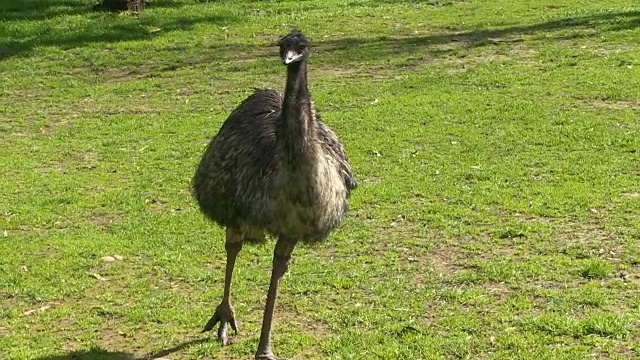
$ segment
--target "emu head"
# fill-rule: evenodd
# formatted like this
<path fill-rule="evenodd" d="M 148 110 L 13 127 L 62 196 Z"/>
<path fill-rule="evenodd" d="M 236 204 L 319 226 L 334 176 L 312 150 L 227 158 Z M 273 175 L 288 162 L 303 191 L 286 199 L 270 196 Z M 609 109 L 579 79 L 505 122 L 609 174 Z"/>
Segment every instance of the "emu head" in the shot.
<path fill-rule="evenodd" d="M 281 59 L 286 66 L 292 63 L 298 62 L 306 58 L 309 52 L 309 42 L 302 32 L 295 30 L 290 33 L 279 40 L 278 45 L 280 48 L 280 55 Z"/>

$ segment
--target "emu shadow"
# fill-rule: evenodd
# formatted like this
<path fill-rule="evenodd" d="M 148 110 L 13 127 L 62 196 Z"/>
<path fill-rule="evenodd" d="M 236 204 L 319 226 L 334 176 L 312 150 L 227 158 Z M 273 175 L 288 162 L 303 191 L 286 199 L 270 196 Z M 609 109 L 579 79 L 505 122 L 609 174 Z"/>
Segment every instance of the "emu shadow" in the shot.
<path fill-rule="evenodd" d="M 210 337 L 204 337 L 206 338 L 201 338 L 188 341 L 181 343 L 171 348 L 166 349 L 151 353 L 142 356 L 137 360 L 150 359 L 150 360 L 155 359 L 162 358 L 182 350 L 198 344 L 210 341 Z"/>
<path fill-rule="evenodd" d="M 38 358 L 37 360 L 151 360 L 165 357 L 195 345 L 209 341 L 209 338 L 200 338 L 180 343 L 173 347 L 153 352 L 137 357 L 132 354 L 118 351 L 113 352 L 98 348 L 94 348 L 84 351 L 75 351 L 61 355 L 55 355 Z"/>
<path fill-rule="evenodd" d="M 133 360 L 134 358 L 131 354 L 120 352 L 111 352 L 98 348 L 94 348 L 86 351 L 74 351 L 70 353 L 62 355 L 56 355 L 38 358 L 38 360 L 106 360 Z"/>

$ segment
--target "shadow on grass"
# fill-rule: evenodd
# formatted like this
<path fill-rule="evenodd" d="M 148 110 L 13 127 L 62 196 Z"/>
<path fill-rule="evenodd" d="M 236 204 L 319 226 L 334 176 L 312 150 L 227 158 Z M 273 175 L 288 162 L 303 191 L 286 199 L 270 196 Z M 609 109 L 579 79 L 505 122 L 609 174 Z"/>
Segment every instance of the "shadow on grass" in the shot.
<path fill-rule="evenodd" d="M 13 21 L 24 20 L 33 21 L 62 16 L 83 14 L 88 12 L 93 8 L 86 1 L 78 0 L 3 0 L 0 4 L 0 21 Z"/>
<path fill-rule="evenodd" d="M 385 36 L 361 38 L 332 38 L 312 40 L 315 53 L 329 55 L 320 61 L 335 66 L 340 58 L 378 61 L 393 58 L 427 54 L 435 58 L 441 58 L 449 56 L 458 56 L 467 49 L 502 43 L 515 43 L 531 41 L 558 41 L 601 36 L 605 33 L 611 34 L 619 31 L 640 28 L 640 11 L 602 13 L 580 17 L 564 18 L 531 25 L 486 29 L 477 29 L 466 31 L 454 31 L 447 29 L 438 34 L 422 36 Z M 248 60 L 276 56 L 277 52 L 275 43 L 252 44 L 232 43 L 215 43 L 206 45 L 206 53 L 218 57 L 223 54 L 233 60 Z M 274 41 L 280 34 L 273 34 Z"/>
<path fill-rule="evenodd" d="M 88 360 L 131 360 L 135 358 L 130 354 L 125 353 L 121 352 L 111 352 L 97 348 L 94 348 L 89 350 L 83 351 L 74 351 L 70 353 L 62 355 L 56 355 L 38 358 L 38 360 Z"/>
<path fill-rule="evenodd" d="M 181 343 L 171 348 L 159 351 L 145 355 L 139 358 L 139 360 L 150 359 L 156 359 L 165 357 L 169 355 L 198 344 L 210 341 L 210 338 L 206 337 L 204 338 L 196 339 Z"/>
<path fill-rule="evenodd" d="M 601 13 L 586 16 L 565 18 L 529 25 L 487 29 L 477 29 L 466 31 L 454 31 L 446 28 L 442 33 L 423 36 L 387 36 L 360 38 L 347 37 L 312 40 L 314 51 L 319 54 L 326 53 L 331 55 L 325 59 L 335 65 L 333 57 L 366 60 L 383 60 L 400 56 L 405 58 L 414 54 L 426 54 L 438 58 L 455 55 L 467 49 L 502 43 L 516 43 L 530 41 L 558 41 L 601 36 L 606 33 L 612 34 L 619 31 L 636 29 L 640 27 L 640 11 L 626 11 Z M 222 54 L 231 55 L 230 60 L 245 60 L 276 56 L 277 52 L 275 43 L 253 44 L 231 43 L 217 43 L 206 45 L 207 54 L 218 57 Z M 278 33 L 272 36 L 277 41 Z M 450 44 L 456 44 L 456 46 L 446 46 Z"/>
<path fill-rule="evenodd" d="M 227 25 L 237 21 L 236 16 L 225 14 L 221 15 L 191 11 L 182 12 L 177 9 L 194 3 L 184 0 L 150 0 L 145 11 L 139 14 L 131 13 L 124 14 L 93 11 L 93 7 L 100 0 L 0 0 L 0 37 L 0 61 L 15 56 L 25 56 L 37 47 L 58 47 L 64 49 L 81 47 L 93 43 L 108 43 L 149 39 L 153 36 L 179 30 L 186 31 L 201 23 L 212 25 Z M 152 10 L 158 8 L 168 8 L 176 11 L 158 13 Z"/>
<path fill-rule="evenodd" d="M 92 14 L 90 21 L 79 21 L 77 26 L 69 27 L 50 24 L 25 28 L 22 34 L 15 35 L 12 37 L 0 39 L 0 61 L 14 56 L 26 55 L 36 47 L 58 47 L 64 49 L 81 47 L 87 44 L 98 43 L 108 43 L 149 39 L 155 36 L 151 30 L 158 29 L 160 35 L 174 31 L 188 31 L 197 24 L 204 23 L 209 25 L 222 24 L 228 24 L 237 20 L 235 17 L 197 14 L 188 14 L 168 17 L 146 16 L 138 18 L 133 16 L 124 16 L 106 13 L 107 14 Z M 74 31 L 69 31 L 70 27 Z"/>
<path fill-rule="evenodd" d="M 450 28 L 445 28 L 442 33 L 424 36 L 394 37 L 344 38 L 318 40 L 315 44 L 318 52 L 331 52 L 339 57 L 342 52 L 350 57 L 355 56 L 371 60 L 389 58 L 401 53 L 408 54 L 427 51 L 432 56 L 444 56 L 455 50 L 440 45 L 458 42 L 457 49 L 479 47 L 502 41 L 507 42 L 530 41 L 532 36 L 536 34 L 543 40 L 560 40 L 599 36 L 603 33 L 630 30 L 640 27 L 640 10 L 629 11 L 607 12 L 584 16 L 559 19 L 525 26 L 514 26 L 490 29 L 477 29 L 466 31 L 454 31 Z M 50 22 L 36 26 L 19 27 L 20 32 L 12 36 L 0 38 L 0 60 L 21 55 L 27 55 L 34 49 L 40 47 L 56 47 L 64 49 L 81 47 L 94 43 L 109 43 L 153 38 L 152 29 L 160 29 L 159 34 L 180 30 L 189 30 L 201 22 L 211 26 L 227 25 L 240 20 L 234 15 L 215 15 L 192 11 L 187 13 L 176 12 L 172 14 L 143 13 L 140 17 L 103 14 L 87 14 L 87 18 L 75 19 L 76 23 L 65 26 Z M 33 4 L 24 8 L 27 14 L 38 9 L 45 11 L 67 11 L 72 4 L 83 4 L 85 0 L 7 0 L 14 3 L 21 2 Z M 258 56 L 265 51 L 257 45 L 220 43 L 209 47 L 211 54 L 230 53 L 248 57 Z M 179 0 L 153 0 L 157 6 L 178 7 L 185 3 Z M 0 20 L 0 32 L 3 24 Z"/>
<path fill-rule="evenodd" d="M 327 51 L 348 51 L 353 55 L 361 54 L 368 57 L 386 57 L 403 52 L 422 51 L 426 47 L 431 47 L 434 55 L 451 51 L 437 46 L 455 42 L 460 43 L 462 48 L 472 48 L 502 42 L 520 42 L 528 40 L 523 37 L 545 32 L 544 39 L 555 40 L 562 40 L 588 37 L 601 36 L 603 32 L 614 32 L 634 29 L 640 27 L 640 11 L 626 11 L 624 12 L 612 12 L 579 17 L 566 18 L 525 26 L 516 26 L 493 29 L 481 29 L 424 36 L 406 37 L 399 38 L 383 37 L 363 39 L 359 38 L 351 38 L 331 39 L 319 41 L 316 45 L 321 49 Z"/>
<path fill-rule="evenodd" d="M 34 21 L 65 16 L 79 15 L 93 12 L 93 6 L 101 1 L 99 0 L 2 0 L 0 3 L 0 21 Z M 186 5 L 185 1 L 175 0 L 148 0 L 146 8 L 180 8 Z"/>
<path fill-rule="evenodd" d="M 112 352 L 98 348 L 94 348 L 84 351 L 75 351 L 62 355 L 56 355 L 38 358 L 38 360 L 150 360 L 162 358 L 195 345 L 209 341 L 209 338 L 200 338 L 181 343 L 171 348 L 155 352 L 150 353 L 137 357 L 131 354 L 123 352 Z"/>
<path fill-rule="evenodd" d="M 431 6 L 438 7 L 452 5 L 459 2 L 463 2 L 463 0 L 371 0 L 372 3 L 379 4 L 395 4 L 404 2 L 405 3 L 423 3 Z"/>

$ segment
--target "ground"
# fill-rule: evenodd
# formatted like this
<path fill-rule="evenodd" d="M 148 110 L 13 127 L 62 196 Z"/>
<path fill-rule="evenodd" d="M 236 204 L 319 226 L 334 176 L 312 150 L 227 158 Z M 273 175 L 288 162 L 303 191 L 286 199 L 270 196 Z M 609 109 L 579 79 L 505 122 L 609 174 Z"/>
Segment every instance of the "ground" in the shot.
<path fill-rule="evenodd" d="M 260 1 L 152 0 L 140 14 L 92 12 L 93 2 L 81 0 L 10 0 L 0 4 L 0 9 L 0 58 L 0 258 L 0 346 L 6 359 L 247 359 L 256 351 L 274 244 L 244 248 L 238 260 L 232 295 L 241 331 L 224 349 L 210 335 L 198 333 L 221 299 L 224 263 L 224 232 L 201 216 L 189 194 L 189 183 L 204 147 L 232 109 L 256 87 L 283 90 L 285 74 L 274 42 L 296 25 L 312 41 L 308 83 L 318 111 L 344 142 L 360 186 L 353 195 L 348 218 L 340 230 L 319 246 L 297 248 L 278 300 L 274 332 L 275 352 L 289 359 L 632 359 L 640 356 L 640 77 L 640 7 L 626 0 L 454 1 Z"/>

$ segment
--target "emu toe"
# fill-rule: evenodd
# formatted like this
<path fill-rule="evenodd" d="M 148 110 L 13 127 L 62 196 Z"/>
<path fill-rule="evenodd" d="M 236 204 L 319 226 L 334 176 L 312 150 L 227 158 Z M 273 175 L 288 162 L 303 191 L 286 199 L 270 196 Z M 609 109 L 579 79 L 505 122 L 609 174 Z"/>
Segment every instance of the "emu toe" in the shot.
<path fill-rule="evenodd" d="M 274 355 L 270 353 L 266 354 L 256 354 L 255 359 L 258 360 L 285 360 L 280 358 L 279 358 Z"/>
<path fill-rule="evenodd" d="M 222 345 L 227 345 L 230 343 L 227 334 L 227 325 L 228 323 L 237 335 L 237 331 L 238 332 L 235 318 L 235 314 L 233 309 L 229 303 L 222 302 L 216 309 L 213 315 L 209 320 L 202 331 L 202 332 L 206 332 L 212 330 L 216 326 L 219 321 L 220 325 L 218 331 L 218 338 Z"/>

